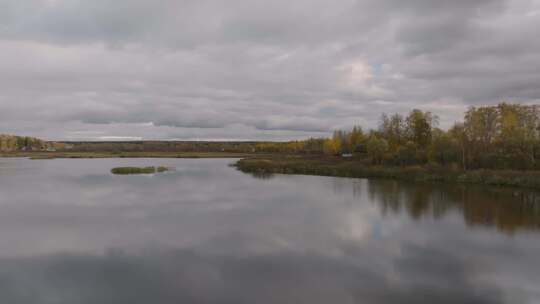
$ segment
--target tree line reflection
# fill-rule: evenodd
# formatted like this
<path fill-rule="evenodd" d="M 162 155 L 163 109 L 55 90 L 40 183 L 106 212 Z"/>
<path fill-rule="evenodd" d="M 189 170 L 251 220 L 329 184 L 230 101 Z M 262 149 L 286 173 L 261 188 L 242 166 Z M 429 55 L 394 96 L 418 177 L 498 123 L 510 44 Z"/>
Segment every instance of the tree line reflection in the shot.
<path fill-rule="evenodd" d="M 333 192 L 342 193 L 352 186 L 353 195 L 358 198 L 366 191 L 370 201 L 379 204 L 383 215 L 397 215 L 405 213 L 411 218 L 417 220 L 427 217 L 439 219 L 452 212 L 462 213 L 465 223 L 470 227 L 494 227 L 506 233 L 513 233 L 519 230 L 535 230 L 540 229 L 540 192 L 526 189 L 502 188 L 487 186 L 406 182 L 393 180 L 333 178 Z M 266 180 L 273 179 L 275 174 L 251 174 L 256 178 Z"/>
<path fill-rule="evenodd" d="M 451 212 L 458 212 L 462 214 L 467 225 L 471 227 L 478 226 L 495 227 L 500 230 L 509 233 L 513 233 L 519 230 L 540 229 L 540 193 L 532 191 L 503 188 L 469 186 L 459 185 L 438 185 L 426 183 L 409 183 L 387 180 L 367 180 L 367 191 L 370 201 L 379 204 L 382 214 L 401 214 L 406 212 L 410 218 L 418 220 L 427 217 L 439 219 Z M 355 187 L 362 187 L 362 183 L 354 183 Z M 362 192 L 357 189 L 353 192 L 357 194 Z"/>

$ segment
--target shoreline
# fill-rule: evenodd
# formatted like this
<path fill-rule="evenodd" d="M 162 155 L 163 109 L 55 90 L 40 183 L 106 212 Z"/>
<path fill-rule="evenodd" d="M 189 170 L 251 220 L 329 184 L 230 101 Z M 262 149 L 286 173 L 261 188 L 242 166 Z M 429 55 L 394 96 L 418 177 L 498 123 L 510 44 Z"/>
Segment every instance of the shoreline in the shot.
<path fill-rule="evenodd" d="M 241 159 L 233 165 L 239 170 L 246 173 L 265 175 L 274 174 L 309 175 L 357 178 L 376 178 L 423 182 L 453 183 L 526 188 L 540 190 L 540 171 L 485 170 L 474 170 L 466 171 L 434 166 L 419 166 L 399 167 L 377 166 L 366 165 L 362 161 L 353 159 L 344 159 L 336 157 L 292 157 L 251 157 Z"/>
<path fill-rule="evenodd" d="M 370 178 L 402 180 L 416 182 L 428 182 L 472 184 L 505 187 L 516 187 L 540 190 L 540 171 L 490 170 L 485 169 L 464 171 L 459 169 L 437 166 L 408 166 L 404 167 L 367 165 L 364 159 L 321 156 L 310 156 L 240 153 L 218 152 L 45 152 L 41 151 L 29 152 L 0 152 L 0 158 L 28 158 L 34 160 L 63 159 L 93 159 L 116 158 L 183 158 L 188 159 L 207 158 L 221 158 L 240 159 L 231 165 L 245 173 L 262 175 L 275 174 L 306 175 L 358 178 Z"/>

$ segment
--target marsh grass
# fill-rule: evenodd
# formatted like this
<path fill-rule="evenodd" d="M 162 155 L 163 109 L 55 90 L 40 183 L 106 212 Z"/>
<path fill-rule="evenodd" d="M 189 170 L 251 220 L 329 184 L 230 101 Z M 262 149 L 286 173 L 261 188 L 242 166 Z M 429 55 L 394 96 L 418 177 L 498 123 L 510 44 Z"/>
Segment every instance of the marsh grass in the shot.
<path fill-rule="evenodd" d="M 523 187 L 540 189 L 540 171 L 485 170 L 472 170 L 468 171 L 438 166 L 410 166 L 402 167 L 374 166 L 366 164 L 362 161 L 323 157 L 319 158 L 299 157 L 272 157 L 268 158 L 248 158 L 239 160 L 235 165 L 240 171 L 253 174 L 295 174 L 361 178 L 379 178 L 426 182 L 434 182 L 478 184 L 497 186 Z"/>
<path fill-rule="evenodd" d="M 170 170 L 166 167 L 161 166 L 156 168 L 157 167 L 150 166 L 152 167 L 119 167 L 111 169 L 111 173 L 118 175 L 142 174 L 148 174 L 161 173 Z"/>

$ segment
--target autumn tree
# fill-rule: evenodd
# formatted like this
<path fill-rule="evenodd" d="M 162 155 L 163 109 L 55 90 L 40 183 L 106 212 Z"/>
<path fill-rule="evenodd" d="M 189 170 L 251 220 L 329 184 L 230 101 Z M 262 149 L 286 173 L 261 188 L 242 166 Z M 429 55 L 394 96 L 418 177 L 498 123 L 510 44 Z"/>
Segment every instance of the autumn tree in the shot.
<path fill-rule="evenodd" d="M 366 141 L 366 138 L 362 129 L 362 127 L 357 126 L 356 125 L 348 135 L 349 150 L 351 153 L 355 151 L 358 146 L 362 144 Z"/>
<path fill-rule="evenodd" d="M 413 142 L 409 141 L 403 145 L 399 147 L 397 157 L 400 165 L 411 165 L 415 163 L 416 162 L 417 146 Z"/>
<path fill-rule="evenodd" d="M 374 164 L 382 164 L 383 159 L 384 155 L 388 150 L 388 143 L 385 139 L 377 137 L 378 136 L 371 136 L 367 142 L 367 151 L 369 156 L 372 160 Z"/>
<path fill-rule="evenodd" d="M 424 112 L 417 109 L 413 109 L 409 114 L 406 119 L 406 128 L 408 135 L 409 139 L 416 144 L 419 148 L 424 149 L 431 143 L 432 135 L 432 128 L 438 124 L 438 117 L 430 112 Z"/>
<path fill-rule="evenodd" d="M 536 151 L 539 140 L 540 123 L 539 106 L 525 106 L 502 103 L 498 107 L 498 126 L 499 130 L 496 142 L 499 147 L 503 150 L 506 156 L 509 156 L 511 162 L 519 162 L 525 167 L 534 166 L 536 162 Z"/>
<path fill-rule="evenodd" d="M 394 152 L 398 151 L 399 147 L 406 143 L 406 122 L 402 115 L 396 114 L 389 116 L 386 114 L 382 114 L 381 117 L 379 127 L 379 131 L 382 137 L 388 141 L 390 151 Z"/>
<path fill-rule="evenodd" d="M 441 164 L 442 165 L 446 165 L 450 163 L 459 161 L 460 151 L 460 146 L 458 140 L 453 137 L 451 132 L 446 132 L 440 129 L 435 128 L 432 133 L 432 142 L 429 148 L 429 157 L 430 161 Z"/>

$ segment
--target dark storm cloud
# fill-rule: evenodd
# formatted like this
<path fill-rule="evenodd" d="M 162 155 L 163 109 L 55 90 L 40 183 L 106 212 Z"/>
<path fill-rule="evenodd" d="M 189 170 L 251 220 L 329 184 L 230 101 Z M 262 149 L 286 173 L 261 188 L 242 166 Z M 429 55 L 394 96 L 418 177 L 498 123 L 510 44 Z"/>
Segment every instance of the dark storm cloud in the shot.
<path fill-rule="evenodd" d="M 537 103 L 540 97 L 537 81 L 540 77 L 540 43 L 536 37 L 536 29 L 540 27 L 540 1 L 534 0 L 427 1 L 369 0 L 229 1 L 205 0 L 130 0 L 120 1 L 98 0 L 1 0 L 0 8 L 0 111 L 3 115 L 0 125 L 1 131 L 24 133 L 50 138 L 64 138 L 74 129 L 98 130 L 107 136 L 168 137 L 173 133 L 184 137 L 197 132 L 197 138 L 267 138 L 282 139 L 325 134 L 333 129 L 359 124 L 374 126 L 381 112 L 406 112 L 414 107 L 435 111 L 445 109 L 440 115 L 443 127 L 459 119 L 466 106 L 510 101 Z"/>

